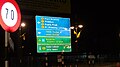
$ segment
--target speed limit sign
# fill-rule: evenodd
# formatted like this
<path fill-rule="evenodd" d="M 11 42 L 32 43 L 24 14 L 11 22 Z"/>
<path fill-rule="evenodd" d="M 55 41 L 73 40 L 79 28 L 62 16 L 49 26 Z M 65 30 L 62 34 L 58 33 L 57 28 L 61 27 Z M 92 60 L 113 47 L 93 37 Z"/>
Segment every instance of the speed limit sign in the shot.
<path fill-rule="evenodd" d="M 1 0 L 0 3 L 0 23 L 3 29 L 9 32 L 14 32 L 19 28 L 21 20 L 21 13 L 18 5 L 15 0 Z"/>

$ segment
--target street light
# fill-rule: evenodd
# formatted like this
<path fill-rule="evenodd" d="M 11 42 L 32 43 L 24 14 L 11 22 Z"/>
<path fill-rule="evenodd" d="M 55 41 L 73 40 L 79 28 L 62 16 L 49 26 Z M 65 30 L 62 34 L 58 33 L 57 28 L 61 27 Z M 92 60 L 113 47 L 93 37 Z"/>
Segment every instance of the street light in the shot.
<path fill-rule="evenodd" d="M 25 39 L 25 34 L 27 33 L 23 33 L 22 35 L 22 27 L 23 29 L 26 25 L 25 22 L 22 22 L 20 28 L 19 27 L 20 35 L 20 39 L 22 37 L 24 41 Z"/>
<path fill-rule="evenodd" d="M 26 26 L 25 22 L 22 22 L 19 28 L 19 38 L 20 36 L 19 41 L 18 50 L 19 52 L 18 53 L 20 65 L 22 63 L 22 59 L 23 51 L 21 51 L 25 48 L 24 47 L 22 44 L 22 40 L 25 40 L 25 33 L 22 34 L 22 29 Z"/>
<path fill-rule="evenodd" d="M 83 28 L 83 25 L 78 25 L 79 28 Z"/>
<path fill-rule="evenodd" d="M 74 26 L 71 26 L 73 27 L 69 27 L 72 29 L 74 29 Z"/>
<path fill-rule="evenodd" d="M 21 27 L 25 27 L 26 25 L 23 21 L 21 24 Z"/>
<path fill-rule="evenodd" d="M 20 34 L 22 29 L 23 28 L 27 25 L 23 22 L 22 22 L 19 28 Z"/>
<path fill-rule="evenodd" d="M 76 43 L 75 51 L 78 52 L 78 38 L 79 38 L 82 31 L 83 25 L 74 25 L 76 26 L 71 26 L 71 30 L 72 28 L 76 37 L 75 43 Z M 74 66 L 78 67 L 78 59 L 76 59 L 76 65 Z"/>
<path fill-rule="evenodd" d="M 78 39 L 79 38 L 82 31 L 83 25 L 74 25 L 76 26 L 71 26 L 71 29 L 75 30 L 74 31 L 75 36 L 76 34 L 76 41 L 74 42 L 78 42 L 77 38 Z M 77 30 L 80 29 L 80 31 Z"/>

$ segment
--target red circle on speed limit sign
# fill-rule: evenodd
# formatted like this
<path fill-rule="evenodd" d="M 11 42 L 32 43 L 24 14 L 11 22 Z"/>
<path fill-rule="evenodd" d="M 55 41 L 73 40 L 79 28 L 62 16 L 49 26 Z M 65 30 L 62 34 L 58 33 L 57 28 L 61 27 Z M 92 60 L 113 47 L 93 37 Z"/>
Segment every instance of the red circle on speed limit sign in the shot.
<path fill-rule="evenodd" d="M 18 5 L 15 0 L 1 0 L 0 3 L 0 23 L 3 29 L 7 31 L 8 32 L 14 32 L 19 28 L 21 20 L 21 13 Z"/>

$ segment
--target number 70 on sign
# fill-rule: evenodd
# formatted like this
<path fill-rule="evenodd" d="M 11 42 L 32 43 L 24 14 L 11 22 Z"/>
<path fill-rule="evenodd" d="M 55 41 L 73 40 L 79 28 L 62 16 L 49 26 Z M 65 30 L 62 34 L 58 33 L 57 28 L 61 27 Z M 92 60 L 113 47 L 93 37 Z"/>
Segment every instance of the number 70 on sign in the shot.
<path fill-rule="evenodd" d="M 8 31 L 9 30 L 11 32 L 12 32 L 16 31 L 19 25 L 20 25 L 21 15 L 20 10 L 16 2 L 14 1 L 16 0 L 2 0 L 2 2 L 0 1 L 2 4 L 0 4 L 0 23 L 2 24 L 1 27 L 2 25 L 3 29 L 7 30 L 5 29 L 6 27 Z"/>

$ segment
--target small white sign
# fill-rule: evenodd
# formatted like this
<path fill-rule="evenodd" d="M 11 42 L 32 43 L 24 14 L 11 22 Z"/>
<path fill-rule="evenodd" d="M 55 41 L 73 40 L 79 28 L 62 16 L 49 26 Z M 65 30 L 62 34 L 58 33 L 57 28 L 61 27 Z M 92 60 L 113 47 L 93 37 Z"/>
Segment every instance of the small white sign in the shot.
<path fill-rule="evenodd" d="M 1 11 L 1 15 L 4 22 L 7 26 L 12 27 L 17 23 L 18 16 L 17 11 L 15 7 L 12 3 L 8 2 L 7 2 L 3 4 Z"/>

